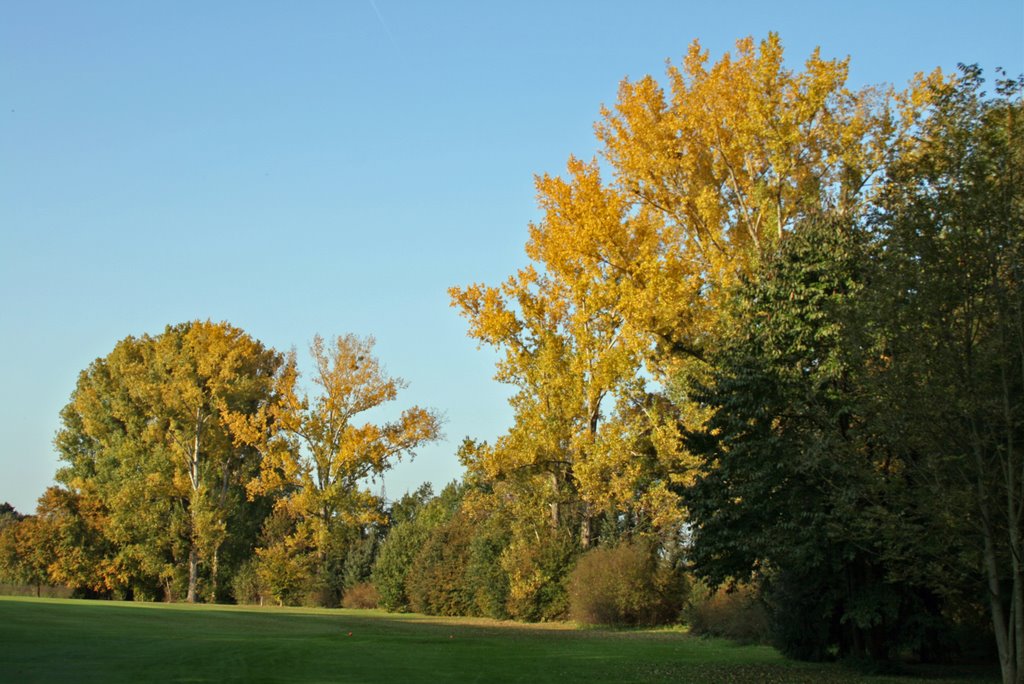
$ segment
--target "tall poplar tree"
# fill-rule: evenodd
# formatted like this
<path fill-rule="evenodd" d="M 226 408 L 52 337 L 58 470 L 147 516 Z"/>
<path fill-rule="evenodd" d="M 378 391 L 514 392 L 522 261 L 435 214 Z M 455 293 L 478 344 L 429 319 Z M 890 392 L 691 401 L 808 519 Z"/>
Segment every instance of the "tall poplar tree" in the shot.
<path fill-rule="evenodd" d="M 651 77 L 622 82 L 616 106 L 605 110 L 596 130 L 606 164 L 570 159 L 565 177 L 541 176 L 536 181 L 543 218 L 530 228 L 526 254 L 533 263 L 497 287 L 478 284 L 450 289 L 452 303 L 468 319 L 470 336 L 501 351 L 496 379 L 516 386 L 514 427 L 491 448 L 480 451 L 475 468 L 495 479 L 531 475 L 546 492 L 542 506 L 581 511 L 583 540 L 589 539 L 587 522 L 594 511 L 623 511 L 669 531 L 682 519 L 678 488 L 691 480 L 696 462 L 682 445 L 678 426 L 697 428 L 709 413 L 690 397 L 712 369 L 710 353 L 729 331 L 726 301 L 735 282 L 753 273 L 799 226 L 799 218 L 829 206 L 850 217 L 863 209 L 881 170 L 904 145 L 928 93 L 923 76 L 905 93 L 882 89 L 848 90 L 846 60 L 825 60 L 815 51 L 798 72 L 785 65 L 779 36 L 772 34 L 758 44 L 748 38 L 738 42 L 736 52 L 709 66 L 707 53 L 695 41 L 680 67 L 669 66 L 666 89 Z"/>

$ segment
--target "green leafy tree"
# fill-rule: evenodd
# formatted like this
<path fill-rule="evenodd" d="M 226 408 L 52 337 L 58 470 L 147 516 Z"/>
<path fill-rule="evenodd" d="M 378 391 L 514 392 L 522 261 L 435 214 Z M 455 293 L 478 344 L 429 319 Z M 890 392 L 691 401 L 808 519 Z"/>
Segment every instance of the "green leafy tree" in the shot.
<path fill-rule="evenodd" d="M 475 610 L 473 595 L 466 578 L 474 529 L 469 518 L 456 512 L 446 521 L 434 527 L 429 533 L 423 545 L 415 556 L 407 574 L 406 585 L 410 606 L 414 611 L 427 614 L 455 616 L 473 614 Z"/>
<path fill-rule="evenodd" d="M 1024 110 L 1021 79 L 998 81 L 994 98 L 983 94 L 981 72 L 975 67 L 963 67 L 957 83 L 938 90 L 932 115 L 922 124 L 917 145 L 890 169 L 875 226 L 886 246 L 880 263 L 882 294 L 874 304 L 886 322 L 876 395 L 890 432 L 913 491 L 904 496 L 907 514 L 901 524 L 891 526 L 893 556 L 906 576 L 963 591 L 963 578 L 974 578 L 985 587 L 1004 682 L 1024 681 L 1024 394 Z M 954 541 L 945 554 L 935 542 L 938 538 Z M 915 556 L 925 562 L 907 562 Z"/>
<path fill-rule="evenodd" d="M 372 581 L 378 592 L 381 606 L 390 611 L 407 611 L 412 609 L 410 586 L 410 577 L 417 559 L 435 529 L 445 525 L 459 510 L 462 494 L 456 483 L 451 483 L 436 497 L 424 502 L 423 495 L 430 490 L 424 488 L 404 497 L 400 502 L 397 521 L 390 529 L 379 550 L 371 575 Z"/>
<path fill-rule="evenodd" d="M 876 428 L 865 417 L 863 372 L 871 372 L 864 345 L 854 343 L 861 334 L 858 303 L 863 293 L 871 247 L 870 234 L 843 221 L 816 219 L 785 240 L 781 252 L 738 294 L 738 333 L 717 359 L 715 382 L 703 398 L 715 411 L 705 430 L 695 436 L 692 444 L 705 455 L 700 476 L 689 494 L 695 569 L 713 585 L 758 577 L 775 597 L 777 624 L 783 650 L 800 658 L 821 659 L 834 647 L 840 654 L 886 660 L 898 645 L 905 626 L 903 620 L 915 595 L 909 588 L 889 581 L 878 525 L 889 481 L 898 475 L 898 466 L 877 448 Z"/>
<path fill-rule="evenodd" d="M 473 525 L 473 533 L 470 540 L 464 578 L 465 586 L 471 601 L 470 614 L 499 619 L 510 618 L 508 607 L 510 588 L 510 578 L 501 565 L 501 557 L 511 541 L 511 534 L 506 521 L 501 515 L 469 511 L 465 507 L 462 512 Z"/>

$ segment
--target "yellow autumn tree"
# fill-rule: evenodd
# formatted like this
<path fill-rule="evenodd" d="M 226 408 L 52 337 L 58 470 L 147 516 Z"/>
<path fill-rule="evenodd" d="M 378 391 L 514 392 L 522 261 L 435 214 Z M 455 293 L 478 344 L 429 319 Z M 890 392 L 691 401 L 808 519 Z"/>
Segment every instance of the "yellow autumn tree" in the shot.
<path fill-rule="evenodd" d="M 367 479 L 384 473 L 403 457 L 412 456 L 416 448 L 440 437 L 441 419 L 435 411 L 415 406 L 404 410 L 395 420 L 383 423 L 361 422 L 365 413 L 395 400 L 405 381 L 388 375 L 373 354 L 374 339 L 345 335 L 326 342 L 318 335 L 309 348 L 314 366 L 312 381 L 319 391 L 312 395 L 299 393 L 294 356 L 280 379 L 278 393 L 282 400 L 260 416 L 239 416 L 234 426 L 238 441 L 259 448 L 264 454 L 259 475 L 248 484 L 250 496 L 269 495 L 278 497 L 278 510 L 295 520 L 295 530 L 280 542 L 284 549 L 262 549 L 263 556 L 287 553 L 303 555 L 322 580 L 328 577 L 338 562 L 335 546 L 336 537 L 348 527 L 375 522 L 381 503 L 368 487 Z"/>
<path fill-rule="evenodd" d="M 777 34 L 757 43 L 749 38 L 738 41 L 735 52 L 709 66 L 708 53 L 694 41 L 681 66 L 668 66 L 667 89 L 650 76 L 621 83 L 618 101 L 595 127 L 605 163 L 569 160 L 566 177 L 542 176 L 536 180 L 542 219 L 530 227 L 526 253 L 533 263 L 497 287 L 478 284 L 450 289 L 452 303 L 469 322 L 469 335 L 501 351 L 496 379 L 516 386 L 514 426 L 490 448 L 481 451 L 471 467 L 494 480 L 534 477 L 555 522 L 564 508 L 577 510 L 585 545 L 594 512 L 626 512 L 659 529 L 669 529 L 682 518 L 674 489 L 691 478 L 693 461 L 681 445 L 679 425 L 699 425 L 706 417 L 686 392 L 708 372 L 708 352 L 727 328 L 725 298 L 732 285 L 792 232 L 801 216 L 826 208 L 857 213 L 870 196 L 874 180 L 900 147 L 924 103 L 924 77 L 903 94 L 889 89 L 847 89 L 848 61 L 825 59 L 815 50 L 799 72 L 786 67 Z"/>
<path fill-rule="evenodd" d="M 223 322 L 199 321 L 168 327 L 166 331 L 142 346 L 142 363 L 129 375 L 131 395 L 145 407 L 150 420 L 145 431 L 167 444 L 173 465 L 172 487 L 188 506 L 188 602 L 197 601 L 201 565 L 206 565 L 210 576 L 210 598 L 216 600 L 220 546 L 228 539 L 232 489 L 244 484 L 258 459 L 258 453 L 239 444 L 231 431 L 232 417 L 265 411 L 272 400 L 272 387 L 282 361 L 281 356 L 241 330 Z"/>
<path fill-rule="evenodd" d="M 216 600 L 237 561 L 236 548 L 248 546 L 246 532 L 261 513 L 258 507 L 245 505 L 244 487 L 258 468 L 259 453 L 236 443 L 230 427 L 235 417 L 267 412 L 283 356 L 226 322 L 192 321 L 168 327 L 159 335 L 124 338 L 105 358 L 97 359 L 80 375 L 70 402 L 64 407 L 55 444 L 65 464 L 56 477 L 67 489 L 55 490 L 39 507 L 64 530 L 93 530 L 81 543 L 57 545 L 57 567 L 79 569 L 60 571 L 61 579 L 94 591 L 124 591 L 136 589 L 152 596 L 160 584 L 167 599 L 182 594 L 182 584 L 188 601 Z M 86 581 L 85 560 L 96 578 Z"/>

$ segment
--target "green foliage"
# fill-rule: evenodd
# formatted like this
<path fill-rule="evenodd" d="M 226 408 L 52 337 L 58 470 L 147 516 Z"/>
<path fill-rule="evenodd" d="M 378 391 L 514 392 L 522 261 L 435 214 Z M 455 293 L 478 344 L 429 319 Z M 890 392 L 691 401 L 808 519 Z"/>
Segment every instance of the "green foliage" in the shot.
<path fill-rule="evenodd" d="M 260 454 L 236 440 L 230 417 L 257 414 L 275 401 L 273 382 L 285 359 L 230 324 L 195 321 L 167 327 L 160 335 L 124 338 L 105 358 L 97 359 L 80 375 L 70 401 L 61 413 L 62 426 L 54 441 L 64 465 L 57 477 L 67 490 L 66 502 L 78 501 L 86 505 L 62 506 L 65 511 L 89 511 L 79 529 L 90 529 L 92 553 L 83 559 L 58 546 L 57 568 L 68 566 L 61 579 L 89 591 L 113 592 L 161 590 L 166 598 L 225 599 L 230 576 L 249 553 L 268 505 L 265 500 L 247 501 L 243 486 L 257 472 Z M 63 523 L 74 518 L 69 514 L 54 515 Z M 184 591 L 180 586 L 182 566 L 186 566 Z"/>
<path fill-rule="evenodd" d="M 342 584 L 346 593 L 355 586 L 369 581 L 378 550 L 380 546 L 381 538 L 376 525 L 369 527 L 368 531 L 363 531 L 361 537 L 354 540 L 349 547 L 345 557 Z"/>
<path fill-rule="evenodd" d="M 408 598 L 405 586 L 406 576 L 418 549 L 427 535 L 416 522 L 419 514 L 434 497 L 431 485 L 426 482 L 416 490 L 405 494 L 388 509 L 389 526 L 385 537 L 378 547 L 370 573 L 370 579 L 378 593 L 380 607 L 390 611 L 408 610 Z"/>
<path fill-rule="evenodd" d="M 577 622 L 596 625 L 655 625 L 673 623 L 678 617 L 683 604 L 685 585 L 683 575 L 658 556 L 654 545 L 643 542 L 623 542 L 611 547 L 601 547 L 589 550 L 578 559 L 568 581 L 569 615 Z"/>
<path fill-rule="evenodd" d="M 860 289 L 853 277 L 857 256 L 844 248 L 850 241 L 847 226 L 820 222 L 788 238 L 784 255 L 765 265 L 759 279 L 740 290 L 736 303 L 740 332 L 720 354 L 713 385 L 708 388 L 701 399 L 715 411 L 705 431 L 690 434 L 691 447 L 704 456 L 699 479 L 689 493 L 696 559 L 713 584 L 748 575 L 765 550 L 795 558 L 813 557 L 822 546 L 816 535 L 824 534 L 837 491 L 822 490 L 821 485 L 830 476 L 843 474 L 844 465 L 853 463 L 843 432 L 848 432 L 853 399 L 848 391 L 850 366 L 840 345 L 842 325 L 835 313 Z M 783 535 L 802 530 L 807 536 Z"/>
<path fill-rule="evenodd" d="M 380 598 L 379 605 L 389 611 L 405 611 L 409 609 L 409 600 L 406 589 L 406 578 L 415 556 L 427 535 L 413 520 L 394 526 L 382 544 L 373 567 L 371 578 Z"/>
<path fill-rule="evenodd" d="M 764 263 L 756 279 L 741 289 L 737 303 L 740 332 L 720 354 L 715 380 L 704 399 L 716 411 L 704 432 L 691 441 L 705 455 L 699 479 L 689 494 L 694 531 L 694 556 L 698 573 L 716 586 L 731 578 L 794 576 L 799 590 L 774 603 L 782 650 L 800 658 L 824 658 L 834 647 L 842 654 L 886 659 L 898 643 L 902 603 L 915 590 L 887 582 L 876 518 L 892 468 L 878 448 L 878 436 L 863 412 L 863 370 L 870 367 L 862 346 L 853 343 L 861 334 L 856 303 L 864 287 L 871 236 L 844 221 L 814 220 L 786 239 L 778 258 Z"/>
<path fill-rule="evenodd" d="M 297 520 L 286 508 L 277 508 L 265 519 L 257 547 L 250 566 L 255 575 L 255 581 L 249 588 L 250 593 L 254 588 L 258 593 L 260 603 L 267 601 L 282 605 L 300 605 L 316 588 L 316 575 L 307 546 L 302 545 L 302 536 L 295 535 Z"/>
<path fill-rule="evenodd" d="M 701 399 L 714 412 L 707 426 L 689 435 L 690 446 L 703 457 L 699 479 L 688 491 L 697 571 L 714 585 L 736 578 L 759 578 L 779 647 L 790 656 L 817 659 L 834 654 L 883 660 L 904 648 L 928 658 L 953 650 L 951 620 L 973 612 L 986 584 L 1007 682 L 1024 644 L 1008 615 L 1024 591 L 1018 562 L 1024 528 L 1021 441 L 1024 436 L 1024 272 L 1024 219 L 1020 81 L 1001 83 L 999 97 L 985 99 L 977 70 L 966 67 L 957 83 L 933 86 L 933 107 L 914 140 L 891 165 L 877 195 L 878 209 L 867 227 L 854 215 L 811 219 L 783 241 L 778 257 L 765 260 L 735 294 L 734 330 L 714 358 L 716 372 Z"/>
<path fill-rule="evenodd" d="M 424 503 L 423 496 L 428 490 L 422 488 L 410 496 L 403 497 L 399 512 L 405 519 L 393 527 L 381 545 L 370 576 L 380 596 L 380 606 L 390 611 L 408 611 L 411 607 L 411 599 L 408 585 L 411 572 L 418 556 L 430 539 L 434 529 L 444 525 L 457 512 L 463 493 L 456 483 L 450 483 L 439 496 Z"/>
<path fill-rule="evenodd" d="M 905 514 L 886 525 L 888 558 L 900 577 L 925 586 L 955 604 L 987 595 L 1004 681 L 1019 681 L 1024 660 L 1024 574 L 1020 559 L 1024 557 L 1024 404 L 1024 135 L 1024 78 L 996 81 L 996 96 L 985 95 L 978 67 L 962 67 L 957 81 L 938 90 L 931 116 L 922 124 L 916 148 L 892 165 L 872 227 L 882 236 L 885 248 L 878 262 L 878 295 L 873 302 L 886 333 L 882 361 L 872 393 L 877 413 L 885 419 L 903 475 L 893 497 Z"/>
<path fill-rule="evenodd" d="M 535 530 L 534 539 L 514 538 L 501 555 L 501 567 L 509 578 L 509 597 L 507 603 L 508 614 L 514 619 L 528 621 L 545 621 L 566 619 L 569 609 L 567 589 L 567 582 L 574 563 L 580 552 L 578 539 L 573 532 L 564 528 L 554 529 L 543 528 Z"/>
<path fill-rule="evenodd" d="M 396 522 L 381 544 L 372 572 L 372 580 L 379 592 L 380 606 L 388 610 L 408 610 L 437 615 L 478 615 L 503 619 L 510 617 L 510 577 L 503 564 L 512 556 L 507 552 L 511 536 L 505 520 L 500 514 L 477 510 L 465 499 L 470 486 L 451 483 L 438 497 L 428 500 L 429 488 L 405 496 L 392 507 L 390 517 Z M 550 602 L 551 598 L 537 595 L 530 608 L 529 620 L 562 614 L 561 604 L 553 611 L 538 607 L 537 602 Z M 554 591 L 555 600 L 564 603 L 564 598 Z"/>
<path fill-rule="evenodd" d="M 241 565 L 233 576 L 231 586 L 234 599 L 239 604 L 260 604 L 264 595 L 270 593 L 262 586 L 256 564 L 252 559 Z"/>
<path fill-rule="evenodd" d="M 394 526 L 406 522 L 412 521 L 426 504 L 435 497 L 431 483 L 423 483 L 415 490 L 407 493 L 391 504 L 387 513 L 389 525 Z"/>
<path fill-rule="evenodd" d="M 265 587 L 268 594 L 278 605 L 297 605 L 309 595 L 309 569 L 304 562 L 304 557 L 292 553 L 283 545 L 268 546 L 257 549 L 257 572 L 260 588 Z"/>
<path fill-rule="evenodd" d="M 474 612 L 473 595 L 466 582 L 466 573 L 470 552 L 473 530 L 465 517 L 457 513 L 452 518 L 431 530 L 424 544 L 413 560 L 408 572 L 406 583 L 410 606 L 414 611 L 430 615 L 466 615 Z"/>
<path fill-rule="evenodd" d="M 501 555 L 511 539 L 511 535 L 499 516 L 491 515 L 476 524 L 469 546 L 464 578 L 466 592 L 469 594 L 471 603 L 470 614 L 499 619 L 507 619 L 509 615 L 507 606 L 510 588 L 509 577 L 500 564 Z"/>

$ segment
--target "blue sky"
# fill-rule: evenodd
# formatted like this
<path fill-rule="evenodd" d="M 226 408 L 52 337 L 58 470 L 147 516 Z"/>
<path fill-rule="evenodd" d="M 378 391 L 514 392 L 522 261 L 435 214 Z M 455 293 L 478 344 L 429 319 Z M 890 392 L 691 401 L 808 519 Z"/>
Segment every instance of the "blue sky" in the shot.
<path fill-rule="evenodd" d="M 826 57 L 851 57 L 851 84 L 904 83 L 916 72 L 968 62 L 1024 72 L 1024 2 L 1014 1 L 710 2 L 320 2 L 62 2 L 7 0 L 0 9 L 0 378 L 0 497 L 29 512 L 59 465 L 51 441 L 79 372 L 128 334 L 157 333 L 167 324 L 194 319 L 228 320 L 274 348 L 305 348 L 315 333 L 375 335 L 381 362 L 411 383 L 394 408 L 427 404 L 446 414 L 446 438 L 387 475 L 387 494 L 395 496 L 427 479 L 441 485 L 461 474 L 454 453 L 463 436 L 492 440 L 508 426 L 507 391 L 492 380 L 494 355 L 465 337 L 465 324 L 448 305 L 447 287 L 478 281 L 495 283 L 526 263 L 523 247 L 528 223 L 537 218 L 532 175 L 561 172 L 570 153 L 589 159 L 597 150 L 591 129 L 602 103 L 613 104 L 621 78 L 663 73 L 666 59 L 678 60 L 695 37 L 717 58 L 740 37 L 778 31 L 794 68 L 818 45 Z"/>

